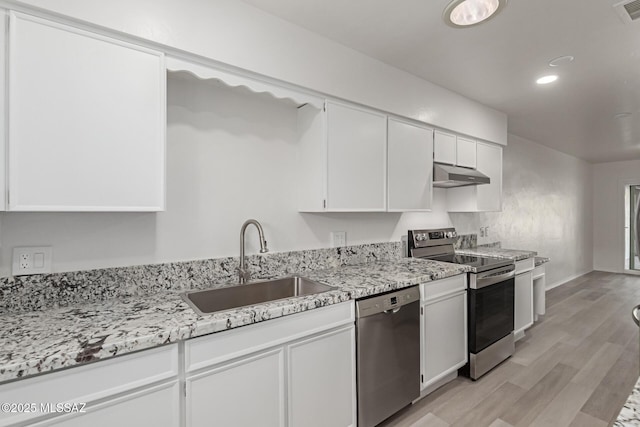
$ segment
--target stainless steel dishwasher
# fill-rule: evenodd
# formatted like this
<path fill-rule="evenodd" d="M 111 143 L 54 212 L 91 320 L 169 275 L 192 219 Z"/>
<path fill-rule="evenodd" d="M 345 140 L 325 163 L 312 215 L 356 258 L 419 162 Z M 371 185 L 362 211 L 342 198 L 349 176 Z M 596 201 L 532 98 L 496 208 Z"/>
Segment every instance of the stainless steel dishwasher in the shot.
<path fill-rule="evenodd" d="M 356 301 L 357 392 L 358 396 L 358 427 L 372 427 L 378 424 L 419 397 L 420 391 L 420 323 L 419 290 L 417 286 L 390 293 Z"/>

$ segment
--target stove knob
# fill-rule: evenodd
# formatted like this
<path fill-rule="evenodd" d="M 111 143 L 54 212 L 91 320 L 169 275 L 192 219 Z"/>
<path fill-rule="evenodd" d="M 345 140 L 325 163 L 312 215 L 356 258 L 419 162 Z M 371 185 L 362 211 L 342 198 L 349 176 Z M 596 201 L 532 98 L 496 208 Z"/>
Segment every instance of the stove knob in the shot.
<path fill-rule="evenodd" d="M 453 233 L 449 231 L 450 232 L 446 232 L 446 236 L 447 238 L 451 238 L 453 237 Z"/>
<path fill-rule="evenodd" d="M 457 237 L 457 232 L 455 231 L 452 232 L 452 237 Z"/>

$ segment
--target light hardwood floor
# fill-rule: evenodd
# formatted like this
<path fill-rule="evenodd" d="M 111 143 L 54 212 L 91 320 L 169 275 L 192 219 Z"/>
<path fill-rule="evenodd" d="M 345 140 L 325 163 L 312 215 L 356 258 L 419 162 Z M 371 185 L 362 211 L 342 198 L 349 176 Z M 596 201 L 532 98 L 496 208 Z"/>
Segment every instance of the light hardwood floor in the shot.
<path fill-rule="evenodd" d="M 544 318 L 527 331 L 525 338 L 516 343 L 516 350 L 513 356 L 476 382 L 460 377 L 437 390 L 414 405 L 406 408 L 381 425 L 387 427 L 413 427 L 480 426 L 503 427 L 513 426 L 594 427 L 606 426 L 613 422 L 636 382 L 639 372 L 639 332 L 631 317 L 631 309 L 640 302 L 640 276 L 593 272 L 547 292 L 547 309 Z"/>

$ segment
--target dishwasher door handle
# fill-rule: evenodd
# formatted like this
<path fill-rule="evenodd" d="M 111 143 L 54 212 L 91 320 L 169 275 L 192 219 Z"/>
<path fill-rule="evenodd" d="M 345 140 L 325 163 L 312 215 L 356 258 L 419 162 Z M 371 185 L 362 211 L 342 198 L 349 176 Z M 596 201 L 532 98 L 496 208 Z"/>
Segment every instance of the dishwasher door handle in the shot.
<path fill-rule="evenodd" d="M 383 313 L 388 314 L 394 314 L 400 311 L 402 307 L 396 307 L 396 308 L 383 311 Z"/>

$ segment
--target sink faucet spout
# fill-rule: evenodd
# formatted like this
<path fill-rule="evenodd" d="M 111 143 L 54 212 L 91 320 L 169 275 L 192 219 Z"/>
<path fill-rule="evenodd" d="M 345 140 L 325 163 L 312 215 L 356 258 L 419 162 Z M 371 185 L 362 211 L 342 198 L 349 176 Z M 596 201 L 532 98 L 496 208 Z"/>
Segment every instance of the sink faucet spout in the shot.
<path fill-rule="evenodd" d="M 258 229 L 260 244 L 260 253 L 264 253 L 268 252 L 267 243 L 265 239 L 263 229 L 261 225 L 256 219 L 250 219 L 245 221 L 241 228 L 240 233 L 240 263 L 238 271 L 239 273 L 239 283 L 241 284 L 245 283 L 250 280 L 250 273 L 245 265 L 245 235 L 246 229 L 251 223 Z"/>

